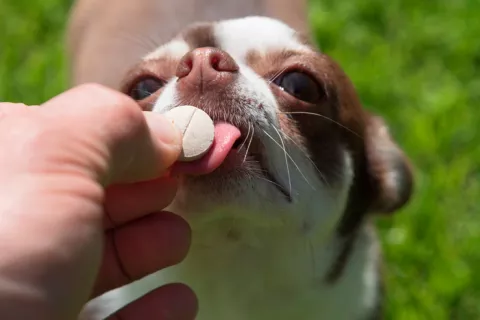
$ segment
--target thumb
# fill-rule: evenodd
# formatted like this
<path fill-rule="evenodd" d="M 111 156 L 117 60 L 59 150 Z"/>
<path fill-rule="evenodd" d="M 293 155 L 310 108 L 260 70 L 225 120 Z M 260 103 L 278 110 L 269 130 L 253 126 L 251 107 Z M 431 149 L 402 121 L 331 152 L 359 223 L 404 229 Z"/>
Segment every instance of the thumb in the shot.
<path fill-rule="evenodd" d="M 119 183 L 127 183 L 154 179 L 162 175 L 178 158 L 181 148 L 181 133 L 167 118 L 160 114 L 142 111 L 138 104 L 127 96 L 99 85 L 87 84 L 72 89 L 54 98 L 43 105 L 39 109 L 57 121 L 61 119 L 68 127 L 68 132 L 73 140 L 81 138 L 81 143 L 86 144 L 93 159 L 87 166 L 94 172 L 97 179 L 104 185 Z"/>

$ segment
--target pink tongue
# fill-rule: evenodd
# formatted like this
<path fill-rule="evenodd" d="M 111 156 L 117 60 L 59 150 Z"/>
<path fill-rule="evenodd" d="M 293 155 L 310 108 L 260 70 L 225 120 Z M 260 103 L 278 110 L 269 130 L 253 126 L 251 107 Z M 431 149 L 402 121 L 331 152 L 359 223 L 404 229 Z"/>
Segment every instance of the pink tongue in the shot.
<path fill-rule="evenodd" d="M 210 173 L 218 168 L 223 162 L 232 148 L 236 140 L 240 138 L 241 134 L 239 128 L 227 123 L 217 123 L 215 126 L 214 140 L 212 145 L 207 154 L 200 159 L 192 162 L 179 162 L 175 163 L 172 169 L 172 173 L 175 174 L 182 173 L 180 174 L 201 175 Z"/>

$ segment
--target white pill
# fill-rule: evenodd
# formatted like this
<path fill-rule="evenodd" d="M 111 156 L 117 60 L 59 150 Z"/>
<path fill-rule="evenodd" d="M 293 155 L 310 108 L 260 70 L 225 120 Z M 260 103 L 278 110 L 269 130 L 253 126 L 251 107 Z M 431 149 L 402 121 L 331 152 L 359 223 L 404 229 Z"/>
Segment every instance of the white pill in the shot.
<path fill-rule="evenodd" d="M 197 160 L 207 153 L 213 143 L 214 135 L 214 124 L 211 118 L 204 111 L 192 106 L 185 105 L 174 108 L 167 112 L 166 115 L 172 122 L 183 134 L 183 145 L 181 154 L 178 160 L 186 162 Z"/>

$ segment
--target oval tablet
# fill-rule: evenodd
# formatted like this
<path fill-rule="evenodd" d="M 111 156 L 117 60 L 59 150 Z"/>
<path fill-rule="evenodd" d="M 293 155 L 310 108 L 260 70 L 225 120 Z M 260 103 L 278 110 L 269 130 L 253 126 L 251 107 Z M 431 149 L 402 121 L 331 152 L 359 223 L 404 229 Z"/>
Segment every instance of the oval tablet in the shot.
<path fill-rule="evenodd" d="M 211 118 L 204 111 L 192 106 L 184 105 L 172 109 L 165 114 L 172 122 L 183 133 L 183 144 L 181 153 L 178 160 L 186 162 L 197 160 L 207 153 L 213 143 L 214 137 L 214 124 Z"/>

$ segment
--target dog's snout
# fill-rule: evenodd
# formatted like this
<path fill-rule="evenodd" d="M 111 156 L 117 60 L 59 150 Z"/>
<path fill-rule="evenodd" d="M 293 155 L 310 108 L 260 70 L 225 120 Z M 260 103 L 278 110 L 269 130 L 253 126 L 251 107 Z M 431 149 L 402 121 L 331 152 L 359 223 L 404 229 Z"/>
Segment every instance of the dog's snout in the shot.
<path fill-rule="evenodd" d="M 238 72 L 239 68 L 237 64 L 231 56 L 227 52 L 214 48 L 198 48 L 187 53 L 180 61 L 176 71 L 176 75 L 181 82 L 199 85 L 204 88 L 207 85 L 226 85 L 232 82 Z"/>

